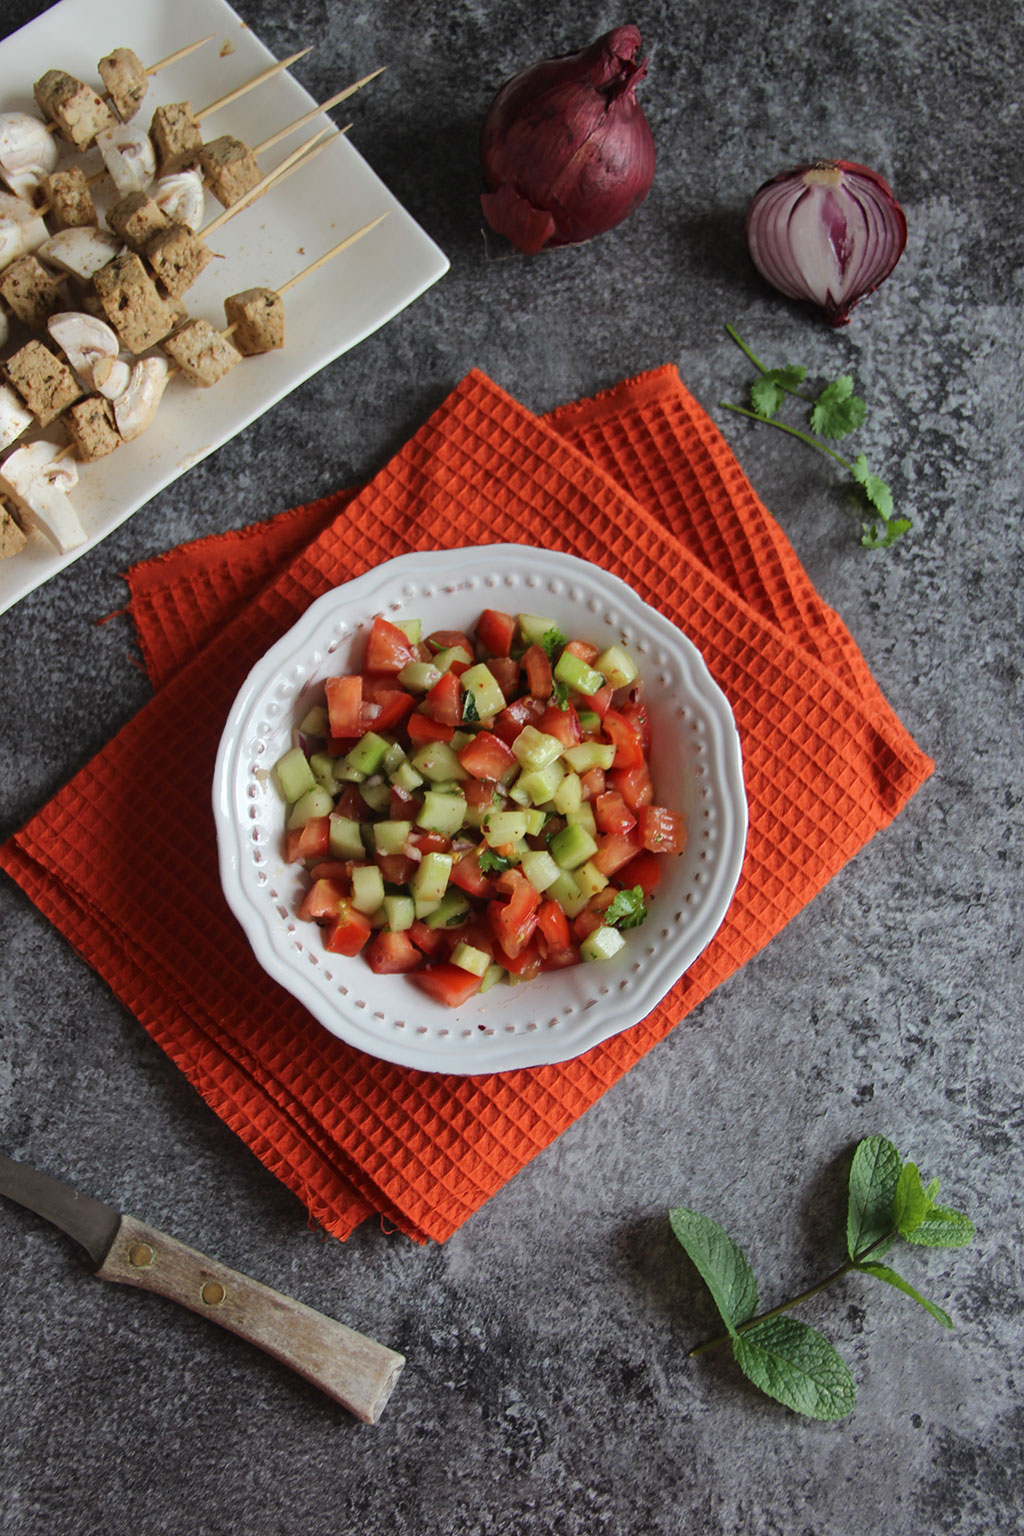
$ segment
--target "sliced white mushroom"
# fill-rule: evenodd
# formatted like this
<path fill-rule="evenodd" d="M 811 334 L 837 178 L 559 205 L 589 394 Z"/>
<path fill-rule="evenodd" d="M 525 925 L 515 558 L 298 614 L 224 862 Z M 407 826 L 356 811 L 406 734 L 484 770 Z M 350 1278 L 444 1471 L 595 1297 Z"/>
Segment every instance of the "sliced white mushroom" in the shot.
<path fill-rule="evenodd" d="M 73 370 L 88 387 L 92 385 L 95 364 L 102 359 L 118 358 L 119 343 L 116 333 L 103 321 L 85 312 L 65 311 L 51 316 L 47 323 L 48 332 L 65 354 Z"/>
<path fill-rule="evenodd" d="M 89 227 L 76 227 L 61 231 L 45 240 L 37 251 L 41 259 L 84 281 L 89 281 L 100 268 L 112 260 L 123 248 L 122 242 L 110 233 Z"/>
<path fill-rule="evenodd" d="M 141 359 L 131 369 L 131 379 L 127 389 L 114 400 L 115 421 L 122 438 L 129 441 L 139 436 L 148 428 L 155 416 L 167 383 L 169 366 L 164 358 L 154 356 Z"/>
<path fill-rule="evenodd" d="M 128 389 L 131 378 L 131 367 L 126 361 L 118 357 L 104 357 L 95 363 L 92 372 L 92 381 L 94 388 L 108 400 L 115 401 Z"/>
<path fill-rule="evenodd" d="M 188 169 L 159 178 L 150 193 L 153 199 L 172 223 L 184 225 L 195 233 L 201 229 L 205 210 L 205 198 L 201 171 L 194 169 Z"/>
<path fill-rule="evenodd" d="M 25 112 L 0 112 L 0 176 L 17 196 L 27 196 L 37 188 L 43 176 L 53 171 L 57 165 L 60 149 L 56 136 L 50 133 L 40 118 Z"/>
<path fill-rule="evenodd" d="M 0 192 L 0 270 L 21 256 L 37 251 L 48 238 L 49 233 L 44 220 L 26 200 L 9 193 Z"/>
<path fill-rule="evenodd" d="M 10 325 L 8 312 L 0 306 L 0 350 L 6 347 L 10 333 Z"/>
<path fill-rule="evenodd" d="M 35 418 L 14 389 L 9 385 L 0 385 L 0 451 L 5 450 L 14 443 L 33 422 Z"/>
<path fill-rule="evenodd" d="M 134 191 L 146 190 L 153 180 L 156 172 L 156 154 L 148 133 L 145 129 L 132 123 L 122 123 L 98 133 L 96 142 L 102 154 L 105 166 L 120 196 L 125 196 Z"/>
<path fill-rule="evenodd" d="M 67 458 L 54 463 L 61 450 L 52 443 L 37 441 L 16 449 L 0 466 L 0 484 L 10 495 L 25 523 L 38 528 L 48 536 L 63 554 L 85 542 L 86 533 L 69 499 L 69 493 L 78 482 L 78 472 L 73 460 Z"/>

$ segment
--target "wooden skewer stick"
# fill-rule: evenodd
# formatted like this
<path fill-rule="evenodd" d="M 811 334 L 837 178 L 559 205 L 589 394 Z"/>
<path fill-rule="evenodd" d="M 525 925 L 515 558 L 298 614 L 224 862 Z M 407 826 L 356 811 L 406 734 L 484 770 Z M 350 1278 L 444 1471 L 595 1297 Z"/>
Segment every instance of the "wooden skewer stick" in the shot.
<path fill-rule="evenodd" d="M 146 73 L 151 76 L 179 61 L 210 41 L 218 34 L 214 33 L 207 36 L 180 49 L 146 68 Z"/>
<path fill-rule="evenodd" d="M 202 120 L 234 102 L 249 92 L 288 68 L 294 63 L 308 54 L 314 45 L 312 45 L 269 67 L 256 76 L 200 111 L 194 114 L 197 121 Z"/>
<path fill-rule="evenodd" d="M 327 112 L 383 73 L 385 65 L 337 93 L 253 148 L 253 153 L 258 156 L 294 132 L 305 126 L 320 114 Z"/>

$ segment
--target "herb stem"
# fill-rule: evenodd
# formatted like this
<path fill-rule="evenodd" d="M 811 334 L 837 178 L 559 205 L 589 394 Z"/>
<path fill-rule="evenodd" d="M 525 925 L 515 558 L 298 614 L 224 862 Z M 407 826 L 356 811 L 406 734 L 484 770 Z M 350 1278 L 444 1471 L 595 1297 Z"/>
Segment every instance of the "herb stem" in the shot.
<path fill-rule="evenodd" d="M 897 1235 L 895 1227 L 866 1247 L 827 1276 L 785 1302 L 738 1325 L 736 1332 L 741 1333 L 748 1331 L 759 1324 L 774 1318 L 817 1295 L 863 1263 L 870 1253 Z M 732 1335 L 727 1331 L 689 1351 L 689 1357 L 694 1358 L 729 1341 Z"/>
<path fill-rule="evenodd" d="M 727 402 L 720 402 L 720 407 L 742 415 L 758 422 L 770 425 L 795 437 L 824 454 L 830 456 L 852 474 L 855 467 L 848 460 L 810 434 L 804 432 L 786 423 L 759 414 L 744 407 Z"/>
<path fill-rule="evenodd" d="M 725 327 L 728 334 L 744 353 L 752 364 L 763 375 L 767 377 L 771 372 L 753 353 L 731 324 L 727 323 Z M 779 388 L 790 394 L 811 404 L 814 404 L 813 398 L 776 380 L 775 381 Z M 769 419 L 757 417 L 757 419 Z"/>

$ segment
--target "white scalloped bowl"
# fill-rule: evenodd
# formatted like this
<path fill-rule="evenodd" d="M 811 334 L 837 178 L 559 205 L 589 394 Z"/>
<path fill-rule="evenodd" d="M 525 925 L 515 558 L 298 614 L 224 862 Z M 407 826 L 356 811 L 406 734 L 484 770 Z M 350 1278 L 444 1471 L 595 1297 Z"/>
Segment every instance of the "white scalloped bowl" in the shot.
<path fill-rule="evenodd" d="M 429 1071 L 473 1075 L 566 1061 L 643 1019 L 705 948 L 721 924 L 740 875 L 748 821 L 739 740 L 731 710 L 692 643 L 615 576 L 570 555 L 518 545 L 493 545 L 399 557 L 321 597 L 253 669 L 229 713 L 215 766 L 214 805 L 223 889 L 262 966 L 331 1033 L 379 1059 Z M 545 974 L 526 984 L 497 986 L 455 1010 L 431 1000 L 404 975 L 376 976 L 362 958 L 336 957 L 324 948 L 321 930 L 296 916 L 304 888 L 303 870 L 283 860 L 284 803 L 270 770 L 291 743 L 292 729 L 321 695 L 324 678 L 359 668 L 366 635 L 376 612 L 394 619 L 422 618 L 425 631 L 469 626 L 486 607 L 548 615 L 571 637 L 625 645 L 638 661 L 652 723 L 651 765 L 657 801 L 686 814 L 688 837 L 683 853 L 665 860 L 665 872 L 644 925 L 628 932 L 628 944 L 617 957 Z"/>

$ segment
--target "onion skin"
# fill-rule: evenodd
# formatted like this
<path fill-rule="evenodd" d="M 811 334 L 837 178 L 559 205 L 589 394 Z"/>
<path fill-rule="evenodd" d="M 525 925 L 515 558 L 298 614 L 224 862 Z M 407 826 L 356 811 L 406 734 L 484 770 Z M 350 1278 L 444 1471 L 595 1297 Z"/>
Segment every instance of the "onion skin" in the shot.
<path fill-rule="evenodd" d="M 788 297 L 812 303 L 832 327 L 847 325 L 852 308 L 890 276 L 905 248 L 908 222 L 886 181 L 869 167 L 846 161 L 820 161 L 782 173 L 760 186 L 748 208 L 745 225 L 748 248 L 755 267 L 766 281 Z"/>
<path fill-rule="evenodd" d="M 655 144 L 635 90 L 646 74 L 646 61 L 633 62 L 642 38 L 634 25 L 615 28 L 583 51 L 538 63 L 517 74 L 499 90 L 486 115 L 481 134 L 481 163 L 486 190 L 480 200 L 487 223 L 526 254 L 584 242 L 618 225 L 633 213 L 648 193 L 655 170 Z"/>

